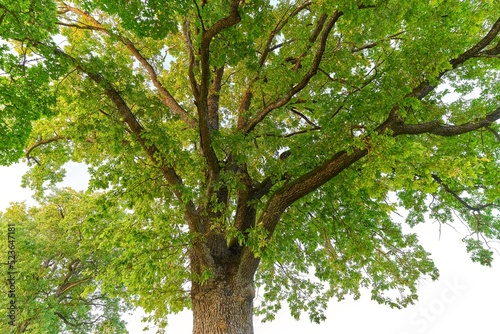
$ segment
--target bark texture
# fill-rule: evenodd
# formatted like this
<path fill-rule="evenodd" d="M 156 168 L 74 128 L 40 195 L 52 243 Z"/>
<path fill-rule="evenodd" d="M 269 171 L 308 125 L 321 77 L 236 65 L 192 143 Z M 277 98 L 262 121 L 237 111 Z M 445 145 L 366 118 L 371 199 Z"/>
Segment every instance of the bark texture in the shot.
<path fill-rule="evenodd" d="M 192 291 L 193 323 L 193 334 L 253 334 L 253 319 L 252 321 L 254 292 L 253 282 L 236 280 L 229 277 L 226 279 L 211 279 L 207 282 L 203 284 L 193 284 Z"/>

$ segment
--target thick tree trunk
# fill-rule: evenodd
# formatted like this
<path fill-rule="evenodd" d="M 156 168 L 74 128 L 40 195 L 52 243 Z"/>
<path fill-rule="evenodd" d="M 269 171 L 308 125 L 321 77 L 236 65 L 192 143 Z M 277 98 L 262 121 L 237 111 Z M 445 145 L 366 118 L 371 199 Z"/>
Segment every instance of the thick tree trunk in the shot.
<path fill-rule="evenodd" d="M 193 334 L 253 334 L 253 301 L 255 293 L 252 280 L 244 282 L 230 276 L 226 279 L 211 279 L 202 285 L 193 283 L 191 294 L 192 296 L 193 320 Z"/>

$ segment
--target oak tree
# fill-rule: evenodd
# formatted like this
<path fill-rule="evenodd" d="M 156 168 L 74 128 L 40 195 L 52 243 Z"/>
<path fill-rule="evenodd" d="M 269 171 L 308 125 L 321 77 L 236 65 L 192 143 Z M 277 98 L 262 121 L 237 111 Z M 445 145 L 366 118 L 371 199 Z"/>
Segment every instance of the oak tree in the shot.
<path fill-rule="evenodd" d="M 0 6 L 0 164 L 10 164 L 24 157 L 32 168 L 24 180 L 50 206 L 52 187 L 64 177 L 64 164 L 71 161 L 87 164 L 91 178 L 87 195 L 80 194 L 65 203 L 76 211 L 70 224 L 88 230 L 81 234 L 72 228 L 62 231 L 86 246 L 57 258 L 47 253 L 39 261 L 79 262 L 87 276 L 74 275 L 75 280 L 88 278 L 112 307 L 117 298 L 145 309 L 162 326 L 168 314 L 190 307 L 194 314 L 193 333 L 253 333 L 253 310 L 270 320 L 285 301 L 295 318 L 307 311 L 312 321 L 322 321 L 328 299 L 360 294 L 367 287 L 376 302 L 402 308 L 415 300 L 419 278 L 437 278 L 438 271 L 414 234 L 403 234 L 401 225 L 390 217 L 399 207 L 408 210 L 406 221 L 411 227 L 429 218 L 447 224 L 459 217 L 472 232 L 463 238 L 473 260 L 489 266 L 493 256 L 487 242 L 499 238 L 499 132 L 500 5 L 498 1 L 344 0 L 333 1 L 195 0 L 162 1 L 118 0 L 3 0 Z M 52 288 L 63 288 L 65 271 L 61 267 Z M 26 223 L 38 215 L 21 210 L 25 218 Z M 254 305 L 257 286 L 264 301 Z M 84 249 L 94 242 L 95 257 Z M 70 314 L 90 317 L 88 312 Z"/>

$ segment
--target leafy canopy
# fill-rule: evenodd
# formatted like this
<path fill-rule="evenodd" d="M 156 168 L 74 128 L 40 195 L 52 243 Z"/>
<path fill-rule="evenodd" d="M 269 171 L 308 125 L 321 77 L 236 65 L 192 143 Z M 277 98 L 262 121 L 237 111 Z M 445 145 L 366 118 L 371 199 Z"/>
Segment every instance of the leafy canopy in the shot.
<path fill-rule="evenodd" d="M 499 238 L 499 103 L 500 5 L 498 1 L 385 0 L 303 1 L 95 1 L 5 0 L 0 5 L 0 164 L 10 164 L 24 156 L 31 168 L 24 181 L 44 199 L 40 208 L 30 210 L 16 205 L 2 216 L 2 226 L 11 221 L 19 223 L 21 256 L 38 253 L 32 260 L 20 260 L 19 268 L 42 278 L 55 292 L 35 302 L 61 304 L 56 291 L 71 261 L 76 261 L 89 281 L 70 294 L 80 294 L 77 317 L 91 317 L 85 302 L 99 291 L 112 311 L 108 319 L 116 319 L 117 298 L 146 309 L 162 325 L 166 315 L 190 306 L 189 285 L 211 281 L 230 263 L 239 277 L 254 277 L 265 298 L 257 308 L 270 320 L 285 300 L 296 318 L 306 310 L 313 321 L 320 321 L 329 298 L 359 297 L 361 288 L 369 288 L 375 301 L 399 308 L 415 301 L 418 278 L 439 275 L 436 268 L 414 234 L 405 234 L 391 216 L 399 206 L 409 210 L 406 222 L 412 226 L 424 222 L 426 215 L 444 224 L 461 219 L 472 232 L 463 238 L 473 260 L 489 266 L 493 257 L 487 241 Z M 88 194 L 48 191 L 64 177 L 64 164 L 70 161 L 86 163 L 91 177 Z M 39 297 L 45 288 L 27 282 L 25 290 Z M 53 206 L 62 201 L 66 216 L 59 217 Z M 62 320 L 51 313 L 40 326 Z M 22 319 L 33 319 L 34 315 L 21 315 Z"/>
<path fill-rule="evenodd" d="M 107 209 L 94 196 L 79 194 L 67 188 L 49 196 L 37 207 L 28 209 L 22 204 L 14 204 L 0 216 L 2 235 L 7 235 L 8 228 L 14 227 L 15 231 L 13 244 L 17 260 L 10 271 L 15 271 L 14 291 L 15 297 L 11 299 L 6 292 L 1 302 L 2 309 L 8 309 L 12 300 L 16 300 L 17 312 L 15 322 L 18 332 L 39 333 L 126 333 L 125 324 L 120 318 L 127 305 L 115 295 L 125 288 L 121 285 L 115 286 L 116 292 L 111 295 L 103 291 L 95 280 L 96 273 L 113 264 L 114 258 L 119 248 L 108 248 L 103 252 L 95 235 L 103 235 L 122 213 L 112 209 Z M 13 333 L 11 324 L 2 319 L 0 329 L 5 333 Z M 4 265 L 0 269 L 3 277 L 10 277 L 8 267 Z M 7 244 L 3 243 L 2 248 L 3 254 L 7 254 Z"/>

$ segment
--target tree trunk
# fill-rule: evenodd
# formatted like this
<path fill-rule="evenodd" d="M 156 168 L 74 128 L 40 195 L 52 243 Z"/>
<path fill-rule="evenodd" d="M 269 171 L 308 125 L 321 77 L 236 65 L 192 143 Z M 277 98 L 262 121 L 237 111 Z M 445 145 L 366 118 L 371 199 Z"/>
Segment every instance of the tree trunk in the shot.
<path fill-rule="evenodd" d="M 253 278 L 247 281 L 239 280 L 235 277 L 230 275 L 224 275 L 228 278 L 221 279 L 213 278 L 202 284 L 193 283 L 191 294 L 192 298 L 193 318 L 193 334 L 253 334 L 253 301 L 255 293 L 253 283 Z"/>

